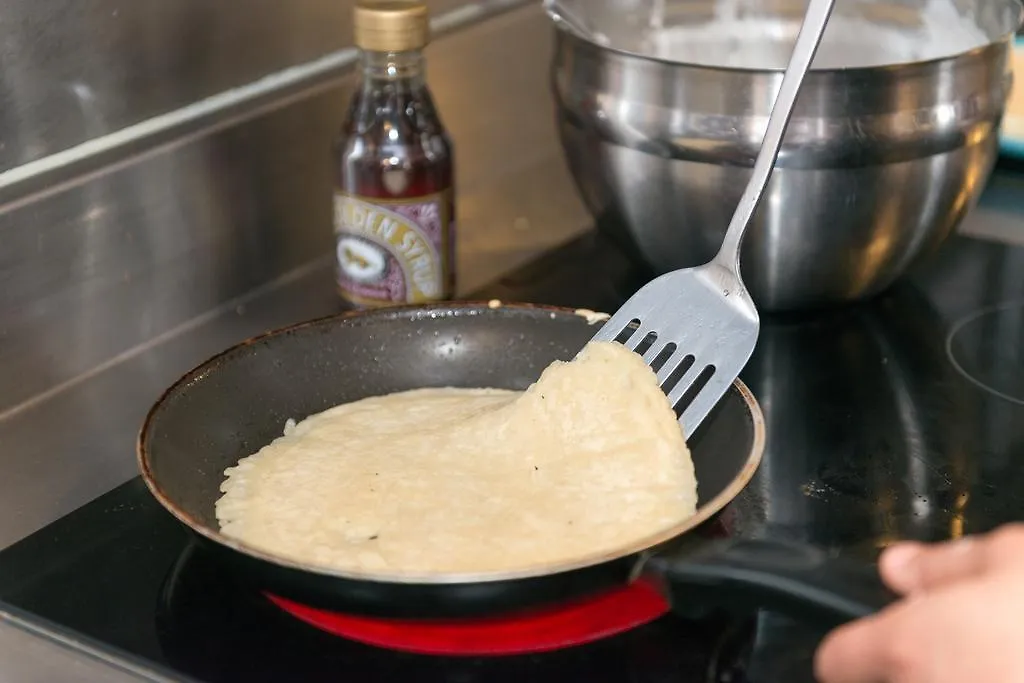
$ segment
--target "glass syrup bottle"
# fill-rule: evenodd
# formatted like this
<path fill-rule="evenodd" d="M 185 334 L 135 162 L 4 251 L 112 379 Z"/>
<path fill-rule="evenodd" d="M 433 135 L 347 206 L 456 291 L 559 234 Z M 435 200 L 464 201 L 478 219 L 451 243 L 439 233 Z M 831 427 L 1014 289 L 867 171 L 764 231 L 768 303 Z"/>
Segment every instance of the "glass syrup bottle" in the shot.
<path fill-rule="evenodd" d="M 428 8 L 421 2 L 359 0 L 354 13 L 355 44 L 361 51 L 361 79 L 335 147 L 337 175 L 334 206 L 338 289 L 345 301 L 356 306 L 367 307 L 446 300 L 454 297 L 455 269 L 453 150 L 426 83 L 422 51 L 429 41 Z"/>

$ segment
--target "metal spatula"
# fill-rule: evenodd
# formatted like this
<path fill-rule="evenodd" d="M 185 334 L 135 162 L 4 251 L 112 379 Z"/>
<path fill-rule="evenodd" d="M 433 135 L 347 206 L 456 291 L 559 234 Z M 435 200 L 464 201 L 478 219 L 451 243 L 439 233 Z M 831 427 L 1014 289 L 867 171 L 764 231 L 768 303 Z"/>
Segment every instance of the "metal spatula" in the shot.
<path fill-rule="evenodd" d="M 665 273 L 640 289 L 605 324 L 595 336 L 594 341 L 619 341 L 643 356 L 656 373 L 659 381 L 679 415 L 685 434 L 690 437 L 740 373 L 753 352 L 759 332 L 759 316 L 738 272 L 742 239 L 769 180 L 800 87 L 816 51 L 835 0 L 810 0 L 792 55 L 784 75 L 750 179 L 730 223 L 720 250 L 707 265 Z"/>

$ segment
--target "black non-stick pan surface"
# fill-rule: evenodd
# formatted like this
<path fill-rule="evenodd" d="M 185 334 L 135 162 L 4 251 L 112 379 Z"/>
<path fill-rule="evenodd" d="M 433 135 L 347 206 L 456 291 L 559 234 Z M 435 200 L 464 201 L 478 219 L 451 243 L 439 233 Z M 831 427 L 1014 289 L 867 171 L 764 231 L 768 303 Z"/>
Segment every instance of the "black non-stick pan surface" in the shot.
<path fill-rule="evenodd" d="M 281 435 L 286 419 L 300 419 L 344 402 L 413 388 L 449 386 L 526 389 L 554 359 L 570 360 L 598 329 L 587 318 L 570 310 L 520 305 L 446 304 L 433 306 L 385 309 L 312 321 L 257 337 L 215 356 L 179 380 L 155 403 L 139 435 L 138 453 L 142 475 L 156 498 L 243 580 L 252 581 L 257 588 L 321 609 L 382 617 L 429 619 L 495 615 L 585 596 L 646 575 L 657 577 L 670 601 L 747 608 L 768 606 L 833 624 L 876 611 L 893 598 L 878 582 L 874 568 L 806 546 L 751 540 L 711 541 L 700 531 L 751 480 L 764 447 L 764 425 L 757 402 L 738 381 L 689 442 L 698 479 L 699 509 L 695 518 L 614 553 L 581 558 L 577 562 L 513 574 L 435 575 L 424 577 L 332 572 L 291 562 L 254 550 L 220 534 L 214 511 L 224 470 Z"/>

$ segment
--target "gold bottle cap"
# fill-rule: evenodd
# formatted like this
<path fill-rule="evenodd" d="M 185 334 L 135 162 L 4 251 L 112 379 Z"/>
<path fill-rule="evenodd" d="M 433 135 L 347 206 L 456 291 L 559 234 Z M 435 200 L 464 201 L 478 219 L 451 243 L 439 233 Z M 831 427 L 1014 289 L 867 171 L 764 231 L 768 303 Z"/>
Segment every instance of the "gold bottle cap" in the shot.
<path fill-rule="evenodd" d="M 396 52 L 422 49 L 429 41 L 428 9 L 424 3 L 410 0 L 358 0 L 354 12 L 354 31 L 355 45 L 364 50 L 379 52 Z"/>

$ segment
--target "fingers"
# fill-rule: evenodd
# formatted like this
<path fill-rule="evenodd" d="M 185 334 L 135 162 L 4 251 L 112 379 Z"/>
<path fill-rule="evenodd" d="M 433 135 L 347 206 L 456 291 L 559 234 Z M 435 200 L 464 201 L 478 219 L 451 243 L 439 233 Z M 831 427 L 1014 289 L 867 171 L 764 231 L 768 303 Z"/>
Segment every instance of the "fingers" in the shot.
<path fill-rule="evenodd" d="M 904 595 L 935 590 L 952 583 L 979 576 L 988 571 L 997 570 L 1003 566 L 1019 566 L 1024 559 L 1024 525 L 1007 525 L 985 535 L 967 537 L 939 544 L 899 543 L 886 550 L 879 559 L 879 570 L 884 582 L 894 591 Z"/>
<path fill-rule="evenodd" d="M 901 594 L 910 594 L 932 590 L 952 582 L 979 575 L 985 570 L 987 557 L 980 543 L 972 538 L 966 537 L 955 541 L 927 546 L 915 543 L 903 543 L 895 545 L 883 552 L 879 562 L 879 569 L 884 582 L 894 591 Z"/>
<path fill-rule="evenodd" d="M 965 613 L 977 612 L 979 601 L 988 604 L 992 591 L 978 593 L 980 587 L 1019 582 L 1020 567 L 1024 566 L 1024 525 L 1005 525 L 991 533 L 939 544 L 899 543 L 885 551 L 879 561 L 881 577 L 894 591 L 909 595 L 873 616 L 861 619 L 834 630 L 822 642 L 815 655 L 814 667 L 816 679 L 822 683 L 863 683 L 887 681 L 936 680 L 937 643 L 958 643 L 958 647 L 966 647 L 961 641 L 972 629 L 950 635 L 948 630 Z M 990 637 L 983 634 L 967 649 L 974 651 Z M 1003 584 L 998 583 L 1000 573 L 1005 577 Z M 949 652 L 946 656 L 945 666 L 951 662 Z"/>
<path fill-rule="evenodd" d="M 863 618 L 838 628 L 828 634 L 816 651 L 814 661 L 815 680 L 824 683 L 859 683 L 888 680 L 891 667 L 887 655 L 890 650 L 894 618 L 892 608 L 871 617 Z"/>
<path fill-rule="evenodd" d="M 917 563 L 922 553 L 926 552 L 925 546 L 921 543 L 908 541 L 895 544 L 885 549 L 879 558 L 879 572 L 884 583 L 891 589 L 900 594 L 912 593 L 918 582 Z"/>

